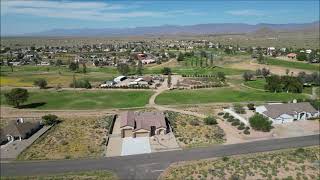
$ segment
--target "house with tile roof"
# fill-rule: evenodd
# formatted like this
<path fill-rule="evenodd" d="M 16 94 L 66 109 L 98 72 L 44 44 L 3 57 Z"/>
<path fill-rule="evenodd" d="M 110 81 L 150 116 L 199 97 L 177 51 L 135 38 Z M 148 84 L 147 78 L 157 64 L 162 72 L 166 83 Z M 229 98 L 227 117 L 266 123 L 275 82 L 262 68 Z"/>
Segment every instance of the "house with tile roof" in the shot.
<path fill-rule="evenodd" d="M 164 134 L 168 133 L 167 132 L 168 127 L 164 113 L 160 112 L 141 112 L 125 111 L 127 112 L 123 112 L 119 115 L 121 134 L 122 138 L 129 137 L 147 137 L 155 135 Z"/>

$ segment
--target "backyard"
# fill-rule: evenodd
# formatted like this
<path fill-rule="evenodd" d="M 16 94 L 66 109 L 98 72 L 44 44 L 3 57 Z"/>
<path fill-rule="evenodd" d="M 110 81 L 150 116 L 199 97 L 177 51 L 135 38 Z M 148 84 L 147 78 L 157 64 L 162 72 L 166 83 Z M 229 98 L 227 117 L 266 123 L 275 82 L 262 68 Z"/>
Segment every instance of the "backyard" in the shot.
<path fill-rule="evenodd" d="M 23 160 L 64 159 L 85 158 L 92 157 L 90 158 L 100 157 L 104 157 L 104 150 L 106 142 L 106 137 L 109 124 L 110 126 L 111 117 L 88 117 L 80 116 L 82 117 L 66 118 L 62 118 L 62 122 L 56 125 L 45 134 L 34 142 L 31 146 L 24 151 L 18 156 L 18 160 Z"/>
<path fill-rule="evenodd" d="M 319 170 L 319 166 L 320 158 L 319 154 L 320 150 L 318 146 L 315 147 L 312 147 L 293 149 L 270 152 L 255 154 L 243 155 L 219 158 L 211 160 L 203 160 L 192 162 L 187 162 L 179 164 L 175 164 L 168 168 L 159 179 L 285 179 L 289 180 L 298 179 L 318 179 L 320 175 Z"/>
<path fill-rule="evenodd" d="M 142 107 L 146 105 L 148 102 L 149 97 L 153 94 L 153 91 L 128 91 L 106 90 L 90 90 L 78 91 L 64 90 L 60 91 L 48 90 L 35 90 L 29 92 L 30 96 L 27 102 L 22 105 L 23 108 L 49 109 L 96 109 L 119 108 Z M 4 97 L 4 93 L 7 91 L 1 91 L 1 105 L 8 105 Z"/>

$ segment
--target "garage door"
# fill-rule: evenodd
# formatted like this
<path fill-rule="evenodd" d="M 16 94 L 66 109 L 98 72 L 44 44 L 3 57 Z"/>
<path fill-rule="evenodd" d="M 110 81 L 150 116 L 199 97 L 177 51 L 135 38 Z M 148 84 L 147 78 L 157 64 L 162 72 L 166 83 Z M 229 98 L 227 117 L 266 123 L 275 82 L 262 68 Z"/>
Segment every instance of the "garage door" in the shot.
<path fill-rule="evenodd" d="M 136 137 L 148 137 L 149 136 L 149 132 L 136 132 L 135 135 L 136 133 Z"/>
<path fill-rule="evenodd" d="M 123 137 L 132 137 L 132 133 L 133 134 L 131 129 L 126 129 L 128 130 L 123 130 Z"/>

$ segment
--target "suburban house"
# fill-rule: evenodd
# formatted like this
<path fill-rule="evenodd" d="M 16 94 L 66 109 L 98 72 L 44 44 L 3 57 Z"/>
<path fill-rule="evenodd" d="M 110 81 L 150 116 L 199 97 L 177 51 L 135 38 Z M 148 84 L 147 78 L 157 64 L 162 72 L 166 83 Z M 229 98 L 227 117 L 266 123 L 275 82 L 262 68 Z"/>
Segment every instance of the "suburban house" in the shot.
<path fill-rule="evenodd" d="M 23 118 L 19 118 L 15 121 L 8 122 L 10 123 L 2 129 L 1 128 L 1 133 L 0 144 L 5 144 L 6 142 L 10 142 L 16 140 L 20 140 L 25 139 L 29 137 L 39 130 L 41 127 L 41 125 L 39 121 L 37 122 L 24 122 Z"/>
<path fill-rule="evenodd" d="M 292 59 L 296 58 L 297 54 L 295 53 L 290 53 L 286 55 L 288 56 L 287 57 Z"/>
<path fill-rule="evenodd" d="M 123 112 L 119 115 L 121 134 L 122 138 L 129 137 L 146 137 L 163 134 L 166 134 L 168 128 L 165 116 L 162 112 L 141 112 L 125 111 L 127 112 Z"/>
<path fill-rule="evenodd" d="M 300 103 L 279 104 L 270 104 L 256 107 L 256 112 L 261 114 L 267 117 L 275 124 L 280 124 L 290 122 L 292 122 L 296 120 L 306 120 L 309 118 L 319 117 L 319 111 L 316 110 L 310 103 L 306 102 L 302 102 Z"/>

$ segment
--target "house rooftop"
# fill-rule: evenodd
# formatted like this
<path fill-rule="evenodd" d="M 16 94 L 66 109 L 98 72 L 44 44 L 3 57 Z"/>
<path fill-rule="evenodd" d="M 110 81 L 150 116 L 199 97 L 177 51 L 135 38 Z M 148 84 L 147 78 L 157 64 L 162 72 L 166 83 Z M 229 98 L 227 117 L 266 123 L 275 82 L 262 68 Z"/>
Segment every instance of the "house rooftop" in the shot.
<path fill-rule="evenodd" d="M 120 127 L 123 127 L 128 126 L 133 127 L 135 131 L 140 129 L 144 129 L 150 131 L 152 125 L 153 126 L 156 128 L 156 129 L 161 127 L 166 128 L 166 126 L 165 115 L 161 112 L 139 112 L 128 111 L 124 112 L 119 115 L 120 123 Z"/>
<path fill-rule="evenodd" d="M 276 118 L 283 114 L 293 115 L 297 113 L 298 112 L 306 112 L 315 113 L 318 111 L 308 102 L 302 102 L 300 103 L 279 104 L 273 104 L 267 105 L 264 107 L 268 110 L 262 113 L 272 118 Z"/>

